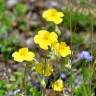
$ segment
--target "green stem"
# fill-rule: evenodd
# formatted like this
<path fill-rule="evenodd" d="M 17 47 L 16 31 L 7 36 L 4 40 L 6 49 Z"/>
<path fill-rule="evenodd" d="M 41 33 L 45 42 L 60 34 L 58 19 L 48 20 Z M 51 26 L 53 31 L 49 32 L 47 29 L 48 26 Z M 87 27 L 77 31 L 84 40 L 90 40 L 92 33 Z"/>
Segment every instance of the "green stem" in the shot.
<path fill-rule="evenodd" d="M 96 61 L 95 61 L 92 66 L 90 72 L 90 80 L 94 79 L 93 78 L 93 76 L 95 72 Z"/>
<path fill-rule="evenodd" d="M 56 24 L 55 29 L 55 30 L 60 37 L 61 33 L 61 32 L 58 26 Z"/>
<path fill-rule="evenodd" d="M 43 77 L 42 75 L 43 78 L 41 79 L 45 80 L 44 76 L 46 68 L 47 60 L 45 56 L 44 66 L 43 67 L 44 71 L 43 72 Z M 45 96 L 46 92 L 45 86 L 43 86 L 43 96 Z"/>
<path fill-rule="evenodd" d="M 88 71 L 87 65 L 86 67 L 87 62 L 82 62 L 82 70 L 83 80 L 83 84 L 84 94 L 83 92 L 84 96 L 91 96 L 92 94 L 91 89 L 91 87 L 90 84 L 91 86 L 90 81 L 90 75 L 88 73 L 89 69 Z"/>
<path fill-rule="evenodd" d="M 90 23 L 91 27 L 91 55 L 93 55 L 93 21 L 92 14 L 90 12 L 91 16 L 90 14 L 90 19 L 91 25 Z M 92 81 L 93 75 L 95 71 L 95 64 L 94 62 L 93 64 L 91 60 L 92 67 L 92 69 L 89 75 L 90 75 L 90 79 L 89 77 L 90 81 Z M 92 91 L 92 88 L 90 83 L 90 87 L 91 91 Z M 92 93 L 92 92 L 91 92 L 91 93 Z"/>
<path fill-rule="evenodd" d="M 24 71 L 23 84 L 24 89 L 25 93 L 24 91 L 25 95 L 27 95 L 26 92 L 26 87 L 27 83 L 26 85 L 26 80 L 27 76 L 26 78 L 27 73 L 26 75 L 27 71 L 27 64 L 25 63 L 24 67 Z"/>
<path fill-rule="evenodd" d="M 70 30 L 71 38 L 70 36 L 71 49 L 73 52 L 72 43 L 72 33 L 73 35 L 72 30 L 72 16 L 71 18 L 72 14 L 71 10 L 72 12 L 71 6 L 71 2 L 72 4 L 71 0 L 68 0 L 68 8 L 69 14 L 70 26 Z M 73 71 L 71 66 L 71 88 L 72 96 L 73 96 L 74 93 L 72 92 L 74 92 L 73 85 L 74 80 L 73 75 Z M 71 56 L 70 61 L 71 59 L 71 65 L 72 63 L 72 57 L 73 55 L 71 51 Z"/>
<path fill-rule="evenodd" d="M 83 69 L 86 67 L 84 62 L 82 62 L 82 69 L 83 81 L 83 85 L 84 93 L 83 91 L 84 96 L 88 96 L 87 93 L 86 87 L 86 83 L 84 75 L 85 70 Z"/>

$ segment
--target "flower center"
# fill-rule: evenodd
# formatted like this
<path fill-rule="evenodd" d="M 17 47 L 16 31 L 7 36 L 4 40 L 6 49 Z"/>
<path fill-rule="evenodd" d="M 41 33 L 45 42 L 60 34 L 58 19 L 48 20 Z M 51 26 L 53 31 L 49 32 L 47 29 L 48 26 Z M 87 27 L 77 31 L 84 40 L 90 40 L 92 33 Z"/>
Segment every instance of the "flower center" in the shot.
<path fill-rule="evenodd" d="M 52 17 L 56 17 L 56 15 L 53 11 L 51 14 Z"/>
<path fill-rule="evenodd" d="M 62 42 L 61 42 L 59 46 L 59 49 L 64 49 L 66 46 L 66 44 Z"/>
<path fill-rule="evenodd" d="M 48 37 L 44 37 L 43 39 L 48 40 Z"/>
<path fill-rule="evenodd" d="M 60 45 L 59 48 L 60 49 L 64 49 L 65 48 L 64 45 Z"/>
<path fill-rule="evenodd" d="M 56 82 L 56 86 L 59 87 L 60 86 L 58 82 Z"/>
<path fill-rule="evenodd" d="M 42 38 L 45 40 L 48 40 L 49 38 L 49 34 L 44 34 L 46 35 Z"/>
<path fill-rule="evenodd" d="M 28 53 L 25 51 L 21 52 L 20 53 L 21 56 L 24 56 Z"/>

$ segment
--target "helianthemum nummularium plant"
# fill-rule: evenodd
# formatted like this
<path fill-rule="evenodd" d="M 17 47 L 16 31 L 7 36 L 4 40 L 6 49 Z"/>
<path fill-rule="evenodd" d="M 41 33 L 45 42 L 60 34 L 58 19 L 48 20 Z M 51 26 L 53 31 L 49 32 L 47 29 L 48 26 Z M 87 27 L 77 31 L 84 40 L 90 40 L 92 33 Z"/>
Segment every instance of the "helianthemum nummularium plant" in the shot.
<path fill-rule="evenodd" d="M 34 37 L 34 43 L 36 44 L 42 49 L 46 51 L 46 50 L 51 51 L 57 55 L 58 58 L 58 56 L 60 57 L 64 57 L 64 58 L 70 55 L 71 54 L 71 50 L 70 47 L 64 42 L 60 42 L 59 44 L 58 35 L 53 29 L 51 32 L 45 29 L 46 30 L 42 30 L 38 31 L 38 32 Z M 43 76 L 48 78 L 50 76 L 54 73 L 54 67 L 51 63 L 47 62 L 37 62 L 34 52 L 29 51 L 28 48 L 20 48 L 22 49 L 18 49 L 20 50 L 15 52 L 12 54 L 12 58 L 13 57 L 15 61 L 19 62 L 28 61 L 26 62 L 31 61 L 33 61 L 34 59 L 35 65 L 35 70 L 39 75 L 43 75 Z M 52 8 L 51 9 L 45 10 L 42 15 L 43 18 L 47 21 L 52 22 L 57 25 L 63 22 L 63 18 L 64 16 L 63 12 L 57 11 L 56 9 Z M 60 92 L 62 91 L 64 86 L 63 81 L 64 80 L 61 80 L 60 76 L 57 80 L 53 80 L 55 81 L 51 84 L 51 86 L 55 92 L 56 91 Z M 50 60 L 49 61 L 53 58 L 49 57 Z M 46 54 L 46 56 L 44 57 L 47 57 L 48 54 Z M 48 50 L 50 49 L 51 49 L 53 50 Z M 45 58 L 43 58 L 45 59 L 47 58 Z"/>

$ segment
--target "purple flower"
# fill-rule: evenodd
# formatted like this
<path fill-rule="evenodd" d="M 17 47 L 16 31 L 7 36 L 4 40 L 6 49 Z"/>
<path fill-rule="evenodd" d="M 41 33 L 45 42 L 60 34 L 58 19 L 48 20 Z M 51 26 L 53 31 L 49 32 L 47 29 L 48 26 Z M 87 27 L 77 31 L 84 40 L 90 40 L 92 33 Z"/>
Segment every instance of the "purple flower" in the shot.
<path fill-rule="evenodd" d="M 88 51 L 82 51 L 80 54 L 80 59 L 87 60 L 88 61 L 92 61 L 93 57 L 93 55 L 92 57 Z"/>
<path fill-rule="evenodd" d="M 65 81 L 67 77 L 65 72 L 62 72 L 61 75 L 61 79 Z"/>

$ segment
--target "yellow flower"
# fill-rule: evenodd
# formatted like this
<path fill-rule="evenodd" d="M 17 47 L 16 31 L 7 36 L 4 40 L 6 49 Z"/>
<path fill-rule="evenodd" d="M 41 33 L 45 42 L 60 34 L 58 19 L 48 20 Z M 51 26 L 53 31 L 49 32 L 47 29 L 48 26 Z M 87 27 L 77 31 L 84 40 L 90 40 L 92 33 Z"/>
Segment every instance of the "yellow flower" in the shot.
<path fill-rule="evenodd" d="M 71 54 L 71 50 L 69 46 L 66 46 L 68 45 L 64 42 L 59 42 L 61 43 L 56 43 L 54 46 L 54 50 L 55 50 L 57 54 L 63 57 L 65 57 Z"/>
<path fill-rule="evenodd" d="M 54 91 L 59 91 L 60 93 L 63 89 L 64 85 L 62 80 L 60 79 L 59 79 L 53 83 L 52 86 L 52 87 Z"/>
<path fill-rule="evenodd" d="M 42 17 L 46 19 L 48 21 L 54 22 L 56 24 L 60 24 L 63 20 L 62 16 L 63 18 L 64 16 L 63 12 L 60 12 L 53 8 L 51 9 L 45 10 L 42 15 Z"/>
<path fill-rule="evenodd" d="M 51 33 L 46 30 L 41 30 L 37 33 L 39 34 L 34 37 L 34 41 L 37 45 L 38 43 L 40 47 L 41 48 L 45 50 L 47 50 L 49 46 L 50 46 L 56 42 L 58 42 L 57 38 L 58 40 L 58 38 L 57 34 L 55 32 L 51 32 Z"/>
<path fill-rule="evenodd" d="M 22 48 L 18 50 L 20 51 L 19 52 L 15 52 L 12 54 L 12 58 L 13 57 L 15 61 L 22 62 L 25 60 L 26 61 L 32 61 L 34 59 L 35 55 L 33 52 L 28 51 L 28 48 Z"/>
<path fill-rule="evenodd" d="M 47 63 L 45 67 L 42 63 L 38 63 L 40 64 L 36 64 L 35 69 L 36 67 L 36 72 L 43 75 L 48 77 L 49 76 L 53 73 L 53 66 L 52 65 L 48 63 L 48 65 Z"/>

